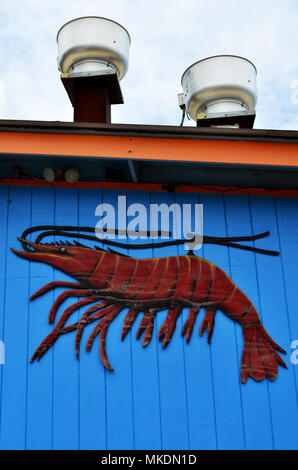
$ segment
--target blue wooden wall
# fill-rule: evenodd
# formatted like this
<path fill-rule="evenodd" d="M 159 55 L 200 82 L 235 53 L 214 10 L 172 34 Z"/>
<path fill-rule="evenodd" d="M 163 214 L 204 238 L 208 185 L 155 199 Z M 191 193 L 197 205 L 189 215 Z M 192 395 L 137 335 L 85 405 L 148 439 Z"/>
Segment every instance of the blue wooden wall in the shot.
<path fill-rule="evenodd" d="M 0 366 L 0 449 L 6 449 L 298 449 L 297 366 L 291 362 L 291 341 L 298 339 L 298 199 L 223 195 L 117 191 L 105 190 L 0 186 L 0 247 L 1 253 L 0 276 L 0 339 L 5 345 L 5 364 Z M 16 256 L 9 248 L 21 249 L 17 239 L 27 227 L 42 224 L 96 226 L 95 207 L 102 202 L 116 203 L 117 195 L 127 195 L 127 202 L 156 203 L 204 203 L 204 234 L 218 236 L 248 235 L 270 230 L 271 236 L 257 242 L 256 246 L 281 251 L 279 258 L 213 245 L 206 245 L 196 253 L 225 270 L 254 303 L 267 331 L 288 353 L 284 357 L 289 369 L 280 368 L 275 382 L 264 381 L 259 384 L 251 379 L 244 385 L 240 383 L 240 364 L 243 340 L 240 326 L 217 312 L 211 347 L 204 336 L 199 338 L 198 331 L 204 312 L 198 317 L 190 343 L 186 345 L 180 333 L 187 316 L 187 311 L 178 319 L 176 331 L 167 349 L 162 350 L 156 333 L 167 313 L 159 313 L 151 343 L 144 350 L 135 337 L 140 318 L 122 343 L 120 337 L 125 311 L 111 324 L 107 339 L 107 350 L 114 372 L 105 371 L 98 354 L 98 337 L 90 353 L 85 352 L 86 340 L 93 326 L 87 327 L 82 339 L 79 362 L 75 359 L 74 344 L 75 332 L 62 336 L 40 361 L 30 364 L 30 359 L 37 346 L 52 329 L 47 320 L 49 309 L 62 289 L 56 289 L 31 302 L 28 297 L 42 286 L 54 280 L 71 280 L 66 275 L 40 263 L 31 263 Z M 186 253 L 181 246 L 143 250 L 126 250 L 129 255 L 137 257 L 154 257 Z M 77 321 L 84 310 L 73 313 L 70 323 Z M 71 299 L 63 304 L 64 309 L 75 300 Z"/>

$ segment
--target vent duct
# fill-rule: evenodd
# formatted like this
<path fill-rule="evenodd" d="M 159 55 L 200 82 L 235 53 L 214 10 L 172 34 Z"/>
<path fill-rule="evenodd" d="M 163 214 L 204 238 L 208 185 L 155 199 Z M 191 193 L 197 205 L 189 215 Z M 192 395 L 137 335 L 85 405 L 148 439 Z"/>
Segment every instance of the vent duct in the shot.
<path fill-rule="evenodd" d="M 255 118 L 255 109 L 257 98 L 256 76 L 257 72 L 255 67 L 252 62 L 242 57 L 230 55 L 221 55 L 203 59 L 190 66 L 183 74 L 181 81 L 183 93 L 178 95 L 180 107 L 184 107 L 191 118 L 196 121 L 197 126 L 208 127 L 206 126 L 252 128 Z"/>
<path fill-rule="evenodd" d="M 111 123 L 111 105 L 124 103 L 119 83 L 124 76 L 128 68 L 130 37 L 128 32 L 119 24 L 109 19 L 92 16 L 72 19 L 62 26 L 57 34 L 58 56 L 58 67 L 61 73 L 61 79 L 74 108 L 74 121 L 81 122 Z"/>

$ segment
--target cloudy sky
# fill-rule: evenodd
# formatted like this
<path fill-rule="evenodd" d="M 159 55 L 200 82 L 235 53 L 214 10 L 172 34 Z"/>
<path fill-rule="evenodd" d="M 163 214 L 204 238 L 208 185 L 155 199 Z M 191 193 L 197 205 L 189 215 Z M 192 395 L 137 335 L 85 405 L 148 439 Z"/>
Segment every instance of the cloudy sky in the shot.
<path fill-rule="evenodd" d="M 207 1 L 193 0 L 119 0 L 0 0 L 0 118 L 59 121 L 72 121 L 72 108 L 60 80 L 57 65 L 56 33 L 65 22 L 76 17 L 92 15 L 111 18 L 123 25 L 130 33 L 131 41 L 129 70 L 121 83 L 125 104 L 113 107 L 112 121 L 122 123 L 165 124 L 176 125 L 180 123 L 181 113 L 177 103 L 177 94 L 182 91 L 180 81 L 184 70 L 195 61 L 211 55 L 224 54 L 235 54 L 249 58 L 257 66 L 258 100 L 255 128 L 280 129 L 298 129 L 298 2 L 294 0 L 212 0 Z M 185 125 L 196 125 L 186 119 Z"/>

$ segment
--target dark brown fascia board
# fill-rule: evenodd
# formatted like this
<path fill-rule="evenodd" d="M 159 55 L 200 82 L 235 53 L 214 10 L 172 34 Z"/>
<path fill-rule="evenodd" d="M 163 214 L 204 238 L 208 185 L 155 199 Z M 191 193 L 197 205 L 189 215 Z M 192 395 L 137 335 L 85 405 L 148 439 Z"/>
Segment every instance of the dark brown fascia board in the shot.
<path fill-rule="evenodd" d="M 149 137 L 158 137 L 196 139 L 225 140 L 260 141 L 294 143 L 298 143 L 298 131 L 291 130 L 259 129 L 204 128 L 181 126 L 148 125 L 138 124 L 105 124 L 83 123 L 52 121 L 7 120 L 0 120 L 0 131 L 19 132 L 54 133 L 105 135 L 118 135 Z"/>

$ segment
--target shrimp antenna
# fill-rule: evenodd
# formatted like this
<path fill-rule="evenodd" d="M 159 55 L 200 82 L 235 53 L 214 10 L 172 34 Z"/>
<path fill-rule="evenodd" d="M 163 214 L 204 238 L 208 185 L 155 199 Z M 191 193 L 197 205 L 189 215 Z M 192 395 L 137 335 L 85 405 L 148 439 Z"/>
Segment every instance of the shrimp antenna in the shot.
<path fill-rule="evenodd" d="M 21 238 L 26 240 L 27 235 L 37 231 L 41 231 L 34 243 L 39 244 L 41 240 L 47 236 L 62 236 L 85 239 L 100 242 L 104 244 L 126 249 L 140 249 L 157 248 L 176 245 L 181 245 L 187 243 L 191 243 L 195 240 L 195 236 L 192 237 L 194 238 L 171 240 L 163 242 L 140 244 L 130 244 L 118 242 L 102 238 L 90 234 L 95 232 L 95 227 L 60 226 L 44 225 L 29 228 L 24 231 Z M 220 245 L 273 256 L 279 256 L 280 252 L 276 251 L 268 250 L 246 245 L 242 245 L 234 242 L 247 241 L 254 241 L 269 236 L 271 232 L 267 231 L 256 235 L 232 237 L 217 237 L 204 235 L 202 238 L 202 243 L 207 244 L 215 244 Z M 120 231 L 123 235 L 123 230 L 119 231 L 116 229 L 103 229 L 103 234 L 109 232 L 117 235 Z M 158 236 L 164 235 L 164 232 L 160 231 L 156 231 L 154 234 Z M 149 237 L 151 237 L 151 231 L 141 232 Z M 24 250 L 28 251 L 28 249 L 23 241 L 21 242 Z M 89 232 L 90 235 L 86 234 L 79 232 Z M 171 231 L 167 234 L 171 237 Z"/>

